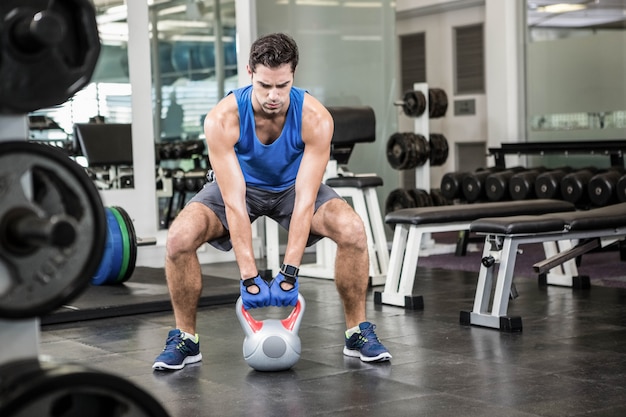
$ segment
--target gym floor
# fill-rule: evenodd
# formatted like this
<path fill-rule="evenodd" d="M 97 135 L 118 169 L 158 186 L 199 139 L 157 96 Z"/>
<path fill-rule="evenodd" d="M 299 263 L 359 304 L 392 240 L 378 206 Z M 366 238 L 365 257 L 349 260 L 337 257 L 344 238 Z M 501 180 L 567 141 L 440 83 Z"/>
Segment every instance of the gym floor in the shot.
<path fill-rule="evenodd" d="M 374 306 L 372 289 L 368 297 L 368 318 L 377 325 L 377 334 L 393 354 L 392 362 L 370 365 L 342 355 L 344 325 L 341 306 L 332 280 L 301 278 L 301 291 L 307 303 L 299 335 L 303 343 L 300 361 L 288 372 L 265 373 L 252 370 L 242 358 L 243 331 L 238 323 L 233 305 L 205 308 L 198 313 L 198 329 L 204 361 L 175 372 L 152 372 L 152 362 L 163 346 L 166 334 L 173 324 L 173 315 L 167 312 L 44 326 L 41 336 L 41 353 L 59 361 L 79 363 L 98 370 L 123 376 L 154 396 L 173 417 L 214 416 L 404 416 L 626 416 L 626 290 L 595 286 L 588 290 L 538 286 L 535 279 L 517 277 L 515 281 L 520 297 L 510 303 L 509 315 L 522 317 L 524 329 L 519 333 L 504 333 L 491 329 L 459 325 L 459 310 L 471 310 L 478 273 L 420 269 L 416 281 L 416 293 L 424 295 L 425 310 L 410 311 L 390 306 Z M 238 279 L 235 264 L 203 266 L 204 273 Z M 267 309 L 267 317 L 280 315 L 281 309 Z"/>

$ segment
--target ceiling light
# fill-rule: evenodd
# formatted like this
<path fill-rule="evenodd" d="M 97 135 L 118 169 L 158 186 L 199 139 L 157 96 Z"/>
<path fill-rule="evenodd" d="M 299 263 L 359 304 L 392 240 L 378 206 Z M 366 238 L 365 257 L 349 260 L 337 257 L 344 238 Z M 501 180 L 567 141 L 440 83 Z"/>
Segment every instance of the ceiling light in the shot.
<path fill-rule="evenodd" d="M 582 10 L 587 8 L 587 6 L 583 4 L 557 3 L 559 4 L 555 4 L 538 7 L 537 10 L 538 12 L 551 13 L 564 13 L 577 11 Z"/>

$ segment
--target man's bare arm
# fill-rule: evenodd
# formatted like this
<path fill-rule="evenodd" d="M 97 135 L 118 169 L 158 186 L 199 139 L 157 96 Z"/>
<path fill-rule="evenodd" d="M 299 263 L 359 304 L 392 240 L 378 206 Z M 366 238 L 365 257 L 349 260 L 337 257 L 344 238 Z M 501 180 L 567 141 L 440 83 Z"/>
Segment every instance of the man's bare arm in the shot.
<path fill-rule="evenodd" d="M 250 278 L 258 275 L 252 244 L 252 231 L 246 204 L 246 184 L 234 148 L 239 138 L 239 121 L 236 101 L 233 95 L 229 95 L 220 102 L 208 115 L 205 120 L 204 127 L 210 161 L 224 201 L 227 220 L 234 252 L 240 270 L 241 278 Z"/>
<path fill-rule="evenodd" d="M 303 157 L 296 180 L 296 195 L 288 237 L 288 241 L 284 260 L 284 264 L 295 265 L 300 265 L 310 231 L 316 197 L 330 156 L 330 146 L 334 127 L 332 117 L 326 108 L 315 98 L 307 94 L 305 98 L 303 112 L 302 135 L 305 146 Z"/>

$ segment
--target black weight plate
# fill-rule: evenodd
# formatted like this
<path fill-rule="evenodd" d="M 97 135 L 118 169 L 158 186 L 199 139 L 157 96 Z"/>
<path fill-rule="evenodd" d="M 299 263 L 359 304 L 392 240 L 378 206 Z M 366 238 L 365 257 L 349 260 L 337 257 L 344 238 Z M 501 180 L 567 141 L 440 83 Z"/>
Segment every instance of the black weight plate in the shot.
<path fill-rule="evenodd" d="M 51 1 L 46 0 L 12 1 L 2 0 L 0 4 L 0 16 L 4 17 L 0 30 L 2 34 L 2 47 L 0 51 L 0 112 L 13 113 L 25 113 L 63 103 L 84 87 L 90 82 L 98 60 L 101 48 L 95 9 L 91 0 L 77 0 Z M 17 29 L 28 24 L 29 32 Z M 36 40 L 38 36 L 45 39 Z"/>
<path fill-rule="evenodd" d="M 125 282 L 129 280 L 133 273 L 135 268 L 137 256 L 137 238 L 136 234 L 132 220 L 126 211 L 122 207 L 116 206 L 116 208 L 121 215 L 124 220 L 128 233 L 129 238 L 130 256 L 128 267 L 121 281 L 121 282 Z"/>
<path fill-rule="evenodd" d="M 409 164 L 409 168 L 415 168 L 423 165 L 429 161 L 430 155 L 430 145 L 428 140 L 424 136 L 420 134 L 410 133 L 404 133 L 409 139 L 411 144 L 412 152 L 412 156 L 411 160 Z"/>
<path fill-rule="evenodd" d="M 424 95 L 421 91 L 406 91 L 403 97 L 403 111 L 406 116 L 413 117 L 417 117 L 421 116 L 424 112 L 426 108 L 426 99 Z"/>
<path fill-rule="evenodd" d="M 387 159 L 391 167 L 397 170 L 403 170 L 408 168 L 411 157 L 412 148 L 411 147 L 411 142 L 407 137 L 405 133 L 394 133 L 389 138 L 386 145 L 386 151 Z"/>
<path fill-rule="evenodd" d="M 55 310 L 72 299 L 85 289 L 98 267 L 105 247 L 107 226 L 105 212 L 98 191 L 83 169 L 62 152 L 52 147 L 23 141 L 0 143 L 0 225 L 8 212 L 17 207 L 25 207 L 43 218 L 48 218 L 54 215 L 64 215 L 75 220 L 76 236 L 73 243 L 66 247 L 42 246 L 31 252 L 18 255 L 11 251 L 2 240 L 8 233 L 0 227 L 0 268 L 8 278 L 0 290 L 0 317 L 9 318 L 37 317 Z"/>
<path fill-rule="evenodd" d="M 444 164 L 447 160 L 449 153 L 449 147 L 448 142 L 446 137 L 442 134 L 433 133 L 429 135 L 430 155 L 430 166 L 440 166 Z"/>
<path fill-rule="evenodd" d="M 417 204 L 410 192 L 402 188 L 398 188 L 391 191 L 386 200 L 385 205 L 385 214 L 402 209 L 407 208 L 412 208 L 417 206 Z"/>
<path fill-rule="evenodd" d="M 442 194 L 446 199 L 453 200 L 457 198 L 462 196 L 462 182 L 464 177 L 468 175 L 468 172 L 451 172 L 443 174 L 441 182 L 440 189 Z"/>
<path fill-rule="evenodd" d="M 155 417 L 168 417 L 168 413 L 158 401 L 143 389 L 122 377 L 90 369 L 79 364 L 62 364 L 47 362 L 39 363 L 35 361 L 15 361 L 0 368 L 3 377 L 0 383 L 0 417 L 68 416 L 95 417 L 114 416 Z"/>
<path fill-rule="evenodd" d="M 618 181 L 616 187 L 616 191 L 618 199 L 621 202 L 626 202 L 626 175 L 623 175 Z"/>
<path fill-rule="evenodd" d="M 429 112 L 429 118 L 438 118 L 443 117 L 446 113 L 448 105 L 448 100 L 447 95 L 443 89 L 437 88 L 430 88 L 428 92 L 429 96 L 428 102 Z"/>

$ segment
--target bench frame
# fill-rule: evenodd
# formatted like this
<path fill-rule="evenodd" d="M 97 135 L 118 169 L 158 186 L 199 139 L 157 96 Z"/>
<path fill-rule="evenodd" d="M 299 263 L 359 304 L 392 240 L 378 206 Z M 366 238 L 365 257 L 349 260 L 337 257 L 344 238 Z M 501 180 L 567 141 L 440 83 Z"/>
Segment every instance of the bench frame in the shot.
<path fill-rule="evenodd" d="M 552 281 L 557 285 L 573 285 L 565 279 L 572 278 L 572 268 L 576 268 L 574 259 L 567 260 L 567 252 L 576 250 L 572 243 L 580 240 L 595 239 L 600 239 L 600 246 L 604 247 L 626 238 L 626 226 L 619 228 L 592 230 L 570 231 L 565 230 L 553 232 L 534 234 L 511 234 L 487 233 L 475 232 L 486 236 L 483 251 L 483 258 L 491 256 L 495 261 L 494 265 L 487 266 L 481 263 L 476 292 L 472 312 L 460 311 L 460 324 L 493 328 L 508 332 L 517 332 L 522 330 L 522 321 L 520 316 L 507 316 L 508 305 L 513 284 L 513 275 L 519 245 L 534 243 L 544 243 L 544 248 L 551 247 L 546 253 L 546 259 L 559 258 L 564 259 L 563 266 L 567 265 L 565 276 Z M 498 265 L 496 281 L 494 286 L 495 265 Z M 548 272 L 548 278 L 552 273 L 556 267 Z"/>
<path fill-rule="evenodd" d="M 394 233 L 385 286 L 382 292 L 374 292 L 374 304 L 384 304 L 398 306 L 407 309 L 415 310 L 424 308 L 423 296 L 413 294 L 413 288 L 416 276 L 418 263 L 423 244 L 429 239 L 431 234 L 450 231 L 469 232 L 471 224 L 477 217 L 462 221 L 438 223 L 423 223 L 415 224 L 407 222 L 400 222 L 395 224 Z M 571 285 L 577 273 L 575 264 L 571 264 L 566 272 L 559 274 L 553 273 L 546 276 L 547 283 L 557 285 Z M 555 252 L 562 250 L 562 248 L 547 247 L 546 256 L 550 256 Z M 474 209 L 477 205 L 468 205 L 468 208 Z M 555 212 L 550 210 L 546 210 L 545 214 Z"/>

